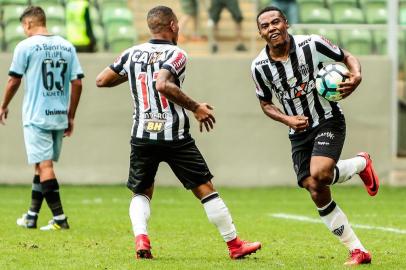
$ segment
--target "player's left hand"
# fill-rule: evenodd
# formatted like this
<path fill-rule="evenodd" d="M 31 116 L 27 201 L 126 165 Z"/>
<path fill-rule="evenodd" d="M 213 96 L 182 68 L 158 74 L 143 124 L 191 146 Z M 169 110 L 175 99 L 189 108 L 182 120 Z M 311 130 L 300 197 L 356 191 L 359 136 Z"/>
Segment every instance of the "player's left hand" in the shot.
<path fill-rule="evenodd" d="M 214 129 L 215 118 L 212 111 L 213 111 L 213 107 L 210 105 L 206 103 L 200 103 L 199 105 L 194 112 L 194 115 L 197 121 L 199 121 L 199 126 L 200 132 L 203 132 L 203 125 L 208 133 L 213 127 Z"/>
<path fill-rule="evenodd" d="M 343 98 L 345 98 L 351 94 L 358 86 L 361 82 L 362 81 L 362 77 L 360 73 L 353 73 L 349 72 L 346 74 L 349 78 L 347 80 L 338 84 L 339 88 L 337 88 L 337 91 L 341 92 L 342 99 Z"/>
<path fill-rule="evenodd" d="M 5 120 L 7 119 L 8 113 L 9 112 L 8 108 L 0 108 L 0 123 L 3 125 L 5 125 Z"/>
<path fill-rule="evenodd" d="M 74 120 L 72 119 L 68 119 L 68 127 L 64 132 L 64 138 L 65 136 L 70 137 L 72 135 L 74 126 Z"/>

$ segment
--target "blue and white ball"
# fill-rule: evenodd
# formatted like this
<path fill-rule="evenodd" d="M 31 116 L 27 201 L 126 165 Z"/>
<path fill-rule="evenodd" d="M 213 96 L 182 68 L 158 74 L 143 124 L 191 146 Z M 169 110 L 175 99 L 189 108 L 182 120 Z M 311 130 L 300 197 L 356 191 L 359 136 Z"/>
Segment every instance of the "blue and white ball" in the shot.
<path fill-rule="evenodd" d="M 347 68 L 341 65 L 337 64 L 329 64 L 320 69 L 316 77 L 316 88 L 319 94 L 326 99 L 330 101 L 338 101 L 342 99 L 341 92 L 337 91 L 338 85 L 339 83 L 343 82 L 348 78 L 347 74 L 348 70 Z"/>

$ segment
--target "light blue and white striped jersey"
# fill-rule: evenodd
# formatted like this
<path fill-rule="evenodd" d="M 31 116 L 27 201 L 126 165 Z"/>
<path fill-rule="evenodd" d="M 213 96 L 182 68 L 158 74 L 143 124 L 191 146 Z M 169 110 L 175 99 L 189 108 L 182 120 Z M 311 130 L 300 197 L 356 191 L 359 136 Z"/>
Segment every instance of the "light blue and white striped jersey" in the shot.
<path fill-rule="evenodd" d="M 23 126 L 31 125 L 50 130 L 58 130 L 67 128 L 68 124 L 67 116 L 70 97 L 70 81 L 84 77 L 74 46 L 68 41 L 59 36 L 52 35 L 48 36 L 42 35 L 34 35 L 18 43 L 15 49 L 11 66 L 8 75 L 21 78 L 24 74 L 25 78 L 25 93 L 23 105 Z"/>

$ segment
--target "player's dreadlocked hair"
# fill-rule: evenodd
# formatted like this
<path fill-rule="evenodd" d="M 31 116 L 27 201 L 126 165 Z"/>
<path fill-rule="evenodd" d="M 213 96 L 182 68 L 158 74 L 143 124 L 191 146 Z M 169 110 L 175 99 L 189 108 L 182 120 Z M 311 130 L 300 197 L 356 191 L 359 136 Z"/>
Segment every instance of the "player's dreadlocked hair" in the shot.
<path fill-rule="evenodd" d="M 37 6 L 30 6 L 26 8 L 20 17 L 20 22 L 22 22 L 25 18 L 30 17 L 35 18 L 35 21 L 39 24 L 45 26 L 46 24 L 46 16 L 44 11 L 41 7 Z"/>
<path fill-rule="evenodd" d="M 164 6 L 157 6 L 153 8 L 148 12 L 147 19 L 148 27 L 152 33 L 158 33 L 165 29 L 169 27 L 171 21 L 175 19 L 176 17 L 174 13 L 171 8 Z"/>

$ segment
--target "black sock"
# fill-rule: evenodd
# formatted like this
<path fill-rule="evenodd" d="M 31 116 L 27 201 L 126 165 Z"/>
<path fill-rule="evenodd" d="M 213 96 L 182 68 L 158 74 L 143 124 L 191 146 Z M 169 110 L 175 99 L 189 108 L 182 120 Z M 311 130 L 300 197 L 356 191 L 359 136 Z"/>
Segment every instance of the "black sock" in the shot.
<path fill-rule="evenodd" d="M 42 185 L 43 195 L 54 217 L 55 216 L 56 216 L 64 214 L 62 207 L 62 203 L 61 203 L 59 191 L 59 187 L 58 183 L 56 179 L 52 179 L 44 181 L 40 184 Z"/>
<path fill-rule="evenodd" d="M 40 183 L 40 179 L 39 175 L 35 175 L 33 179 L 32 188 L 31 201 L 31 205 L 29 209 L 29 211 L 39 214 L 43 200 L 42 187 Z"/>

